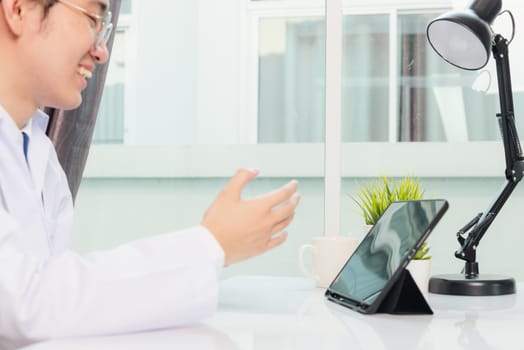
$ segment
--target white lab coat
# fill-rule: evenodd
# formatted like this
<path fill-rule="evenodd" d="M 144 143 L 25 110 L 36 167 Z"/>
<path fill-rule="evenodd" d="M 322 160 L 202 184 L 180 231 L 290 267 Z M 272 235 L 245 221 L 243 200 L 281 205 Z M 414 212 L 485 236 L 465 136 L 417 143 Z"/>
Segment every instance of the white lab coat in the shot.
<path fill-rule="evenodd" d="M 83 257 L 67 249 L 73 220 L 73 206 L 65 175 L 58 161 L 54 148 L 44 132 L 49 118 L 39 110 L 32 118 L 27 166 L 23 152 L 23 139 L 19 128 L 0 105 L 0 348 L 12 347 L 47 338 L 120 333 L 176 326 L 193 322 L 211 314 L 217 306 L 218 276 L 224 262 L 224 253 L 212 235 L 201 226 L 132 242 L 110 251 L 96 252 Z"/>

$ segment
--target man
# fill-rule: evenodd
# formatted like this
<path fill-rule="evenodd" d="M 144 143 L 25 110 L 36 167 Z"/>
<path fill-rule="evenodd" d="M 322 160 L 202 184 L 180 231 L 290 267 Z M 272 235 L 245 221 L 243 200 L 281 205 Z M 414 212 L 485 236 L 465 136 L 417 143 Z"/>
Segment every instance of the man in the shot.
<path fill-rule="evenodd" d="M 208 315 L 217 307 L 218 275 L 222 267 L 262 253 L 283 243 L 287 237 L 285 233 L 280 234 L 291 221 L 300 197 L 296 192 L 297 182 L 293 181 L 273 192 L 251 200 L 241 200 L 241 192 L 245 185 L 257 176 L 258 171 L 240 169 L 229 182 L 206 212 L 199 226 L 130 243 L 110 251 L 93 253 L 83 257 L 69 250 L 68 245 L 72 222 L 73 206 L 65 175 L 58 162 L 54 148 L 45 134 L 48 117 L 37 107 L 46 106 L 64 109 L 77 108 L 81 102 L 81 93 L 94 73 L 95 65 L 105 63 L 108 58 L 106 42 L 111 30 L 108 0 L 0 0 L 0 346 L 11 346 L 54 337 L 120 333 L 175 326 L 200 319 Z"/>

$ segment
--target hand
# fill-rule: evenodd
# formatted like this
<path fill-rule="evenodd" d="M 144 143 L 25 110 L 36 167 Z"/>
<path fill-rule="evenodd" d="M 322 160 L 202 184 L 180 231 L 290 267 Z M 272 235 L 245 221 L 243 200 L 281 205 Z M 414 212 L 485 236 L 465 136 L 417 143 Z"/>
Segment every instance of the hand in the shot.
<path fill-rule="evenodd" d="M 213 234 L 225 252 L 225 266 L 265 252 L 283 243 L 287 237 L 287 233 L 277 234 L 287 227 L 292 220 L 295 209 L 301 196 L 296 192 L 298 182 L 294 180 L 272 192 L 252 199 L 241 199 L 241 193 L 246 184 L 258 175 L 258 171 L 239 169 L 208 209 L 201 224 Z"/>

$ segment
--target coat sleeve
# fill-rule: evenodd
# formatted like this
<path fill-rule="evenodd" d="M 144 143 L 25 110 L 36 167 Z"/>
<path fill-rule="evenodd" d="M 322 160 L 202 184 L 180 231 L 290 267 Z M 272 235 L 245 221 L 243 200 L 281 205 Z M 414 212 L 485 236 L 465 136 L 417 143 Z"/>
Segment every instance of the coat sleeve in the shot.
<path fill-rule="evenodd" d="M 218 243 L 210 233 L 201 226 L 128 243 L 113 250 L 93 253 L 84 257 L 68 250 L 44 261 L 17 249 L 10 236 L 17 231 L 16 222 L 0 209 L 0 339 L 17 341 L 21 344 L 38 340 L 59 337 L 111 334 L 156 329 L 191 323 L 210 315 L 216 309 L 218 293 L 218 276 L 224 261 L 224 254 Z"/>

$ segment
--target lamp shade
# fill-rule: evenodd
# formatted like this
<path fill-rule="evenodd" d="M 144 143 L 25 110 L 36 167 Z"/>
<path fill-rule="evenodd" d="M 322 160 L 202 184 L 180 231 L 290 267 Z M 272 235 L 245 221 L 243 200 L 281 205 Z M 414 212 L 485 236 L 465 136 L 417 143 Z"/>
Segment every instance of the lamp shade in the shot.
<path fill-rule="evenodd" d="M 430 22 L 427 28 L 427 35 L 429 43 L 437 53 L 445 60 L 451 64 L 463 69 L 472 70 L 476 70 L 485 66 L 488 62 L 491 49 L 493 33 L 491 29 L 490 25 L 496 17 L 502 6 L 501 0 L 475 0 L 467 9 L 460 11 L 453 11 L 442 15 Z"/>

